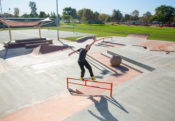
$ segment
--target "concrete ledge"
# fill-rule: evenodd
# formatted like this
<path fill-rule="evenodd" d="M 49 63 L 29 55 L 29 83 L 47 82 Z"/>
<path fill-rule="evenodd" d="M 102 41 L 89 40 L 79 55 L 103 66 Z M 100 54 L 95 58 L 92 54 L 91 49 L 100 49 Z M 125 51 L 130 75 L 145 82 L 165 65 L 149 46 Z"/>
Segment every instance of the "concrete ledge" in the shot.
<path fill-rule="evenodd" d="M 119 55 L 123 58 L 122 59 L 136 65 L 141 67 L 149 71 L 152 71 L 156 69 L 154 68 L 149 66 L 136 61 L 129 58 L 125 57 L 121 55 Z M 120 54 L 113 53 L 115 52 L 107 51 L 108 54 L 113 55 L 118 55 Z"/>
<path fill-rule="evenodd" d="M 128 34 L 128 37 L 140 38 L 144 39 L 148 39 L 149 35 L 150 34 L 141 34 L 135 33 L 132 33 Z"/>
<path fill-rule="evenodd" d="M 41 45 L 45 43 L 52 44 L 53 42 L 53 40 L 37 40 L 33 41 L 23 41 L 19 42 L 5 43 L 4 45 L 5 47 L 12 48 L 25 47 L 23 46 L 27 47 L 31 45 L 33 45 L 31 46 L 36 45 L 41 44 Z M 36 47 L 37 46 L 35 46 L 35 47 Z"/>
<path fill-rule="evenodd" d="M 32 39 L 27 39 L 15 40 L 16 43 L 27 42 L 31 42 L 35 41 L 46 40 L 46 38 L 30 38 Z"/>
<path fill-rule="evenodd" d="M 124 60 L 122 60 L 122 64 L 131 68 L 141 73 L 147 72 L 149 70 L 145 70 L 145 69 L 131 63 Z M 108 58 L 112 58 L 112 55 L 111 55 L 106 52 L 104 52 L 100 54 L 103 54 L 101 55 L 108 57 Z"/>
<path fill-rule="evenodd" d="M 127 45 L 119 43 L 107 41 L 103 41 L 103 43 L 107 43 L 119 45 L 124 46 L 125 46 Z"/>

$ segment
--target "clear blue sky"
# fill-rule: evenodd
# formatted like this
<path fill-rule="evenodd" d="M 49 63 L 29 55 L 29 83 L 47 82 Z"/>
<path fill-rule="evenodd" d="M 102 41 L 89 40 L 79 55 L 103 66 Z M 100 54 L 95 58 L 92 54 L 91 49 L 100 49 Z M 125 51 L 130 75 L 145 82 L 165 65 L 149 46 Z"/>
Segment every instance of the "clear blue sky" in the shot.
<path fill-rule="evenodd" d="M 134 10 L 136 9 L 139 10 L 141 17 L 145 12 L 150 11 L 153 15 L 154 13 L 155 8 L 161 5 L 170 5 L 174 7 L 175 7 L 175 0 L 58 0 L 59 4 L 59 13 L 62 14 L 62 12 L 63 8 L 71 6 L 72 8 L 76 8 L 76 10 L 79 10 L 83 8 L 89 8 L 93 10 L 93 11 L 97 11 L 101 13 L 112 14 L 113 9 L 118 9 L 124 14 L 128 13 L 129 14 Z M 30 13 L 29 2 L 30 1 L 35 1 L 37 6 L 37 11 L 39 14 L 39 11 L 45 11 L 46 13 L 50 13 L 51 11 L 55 11 L 56 5 L 56 0 L 2 0 L 2 6 L 3 12 L 9 12 L 9 7 L 10 9 L 10 13 L 13 13 L 14 8 L 16 7 L 20 9 L 20 15 L 24 13 Z"/>

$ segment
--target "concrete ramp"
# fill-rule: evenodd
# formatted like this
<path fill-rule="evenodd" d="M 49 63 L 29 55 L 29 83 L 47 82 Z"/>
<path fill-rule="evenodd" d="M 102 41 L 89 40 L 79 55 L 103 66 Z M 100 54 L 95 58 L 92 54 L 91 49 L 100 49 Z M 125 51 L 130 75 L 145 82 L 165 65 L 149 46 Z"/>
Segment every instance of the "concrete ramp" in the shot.
<path fill-rule="evenodd" d="M 93 36 L 83 36 L 85 37 L 78 38 L 77 41 L 78 43 L 82 43 L 89 39 L 93 39 L 95 37 Z"/>
<path fill-rule="evenodd" d="M 147 39 L 148 39 L 149 35 L 150 34 L 143 34 L 131 33 L 132 34 L 128 34 L 128 37 L 136 38 Z"/>
<path fill-rule="evenodd" d="M 48 53 L 61 51 L 69 48 L 69 46 L 63 46 L 49 45 L 41 45 L 39 46 L 34 49 L 33 48 L 32 54 L 36 55 L 43 54 L 48 54 Z"/>
<path fill-rule="evenodd" d="M 145 48 L 146 49 L 150 50 L 151 51 L 165 51 L 174 52 L 175 50 L 175 42 L 160 41 L 156 40 L 148 40 L 144 42 L 137 45 L 135 46 L 140 46 Z"/>

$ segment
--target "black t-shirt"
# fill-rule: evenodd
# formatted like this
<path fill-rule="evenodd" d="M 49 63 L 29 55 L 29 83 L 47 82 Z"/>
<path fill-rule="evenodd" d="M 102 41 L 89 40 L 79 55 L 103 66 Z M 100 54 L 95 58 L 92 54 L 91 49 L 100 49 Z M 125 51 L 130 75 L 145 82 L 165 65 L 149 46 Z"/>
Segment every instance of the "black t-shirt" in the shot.
<path fill-rule="evenodd" d="M 79 57 L 78 61 L 81 62 L 85 61 L 86 56 L 87 52 L 87 50 L 83 48 L 79 48 L 81 49 L 78 49 L 79 53 Z"/>

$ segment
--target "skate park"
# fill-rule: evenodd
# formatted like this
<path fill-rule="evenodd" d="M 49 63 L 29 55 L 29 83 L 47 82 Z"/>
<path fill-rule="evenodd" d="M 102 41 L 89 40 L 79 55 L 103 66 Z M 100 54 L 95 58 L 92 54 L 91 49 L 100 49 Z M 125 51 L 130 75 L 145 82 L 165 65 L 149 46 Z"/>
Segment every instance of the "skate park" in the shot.
<path fill-rule="evenodd" d="M 159 6 L 155 6 L 155 2 L 136 1 L 130 2 L 129 0 L 124 6 L 122 1 L 107 2 L 102 0 L 101 2 L 93 1 L 66 1 L 56 0 L 56 4 L 50 1 L 32 1 L 15 2 L 19 4 L 23 3 L 23 5 L 18 5 L 11 1 L 0 1 L 0 97 L 0 121 L 96 121 L 174 121 L 175 106 L 174 102 L 175 98 L 175 73 L 175 33 L 175 24 L 174 13 L 166 20 L 161 16 L 163 9 L 168 11 L 175 10 L 171 4 L 167 4 L 169 0 L 163 2 L 159 2 Z M 85 58 L 90 67 L 84 64 L 85 68 L 85 75 L 83 76 L 83 70 L 79 62 L 82 48 L 86 51 Z M 139 9 L 141 4 L 145 4 L 144 10 Z M 133 9 L 133 12 L 123 10 L 123 8 Z M 14 16 L 11 7 L 15 5 L 19 6 L 14 8 Z M 145 12 L 146 8 L 156 10 Z M 93 73 L 89 72 L 92 66 Z M 2 8 L 7 10 L 3 13 Z M 30 8 L 31 12 L 25 9 Z M 51 11 L 47 10 L 48 6 Z M 90 50 L 86 50 L 88 46 Z M 79 8 L 80 4 L 82 8 Z M 160 15 L 159 21 L 157 21 Z"/>
<path fill-rule="evenodd" d="M 1 46 L 1 67 L 0 75 L 1 79 L 1 99 L 0 120 L 5 121 L 20 121 L 29 120 L 34 121 L 40 120 L 44 121 L 57 120 L 74 121 L 85 120 L 104 120 L 108 121 L 129 120 L 142 120 L 149 121 L 156 120 L 173 120 L 174 115 L 173 114 L 175 108 L 173 103 L 174 99 L 174 72 L 175 66 L 174 62 L 175 56 L 174 52 L 167 53 L 161 50 L 159 51 L 152 51 L 136 45 L 149 41 L 144 38 L 132 37 L 107 37 L 95 43 L 88 55 L 88 60 L 92 65 L 97 80 L 103 82 L 113 82 L 112 98 L 111 99 L 109 91 L 87 87 L 69 85 L 70 89 L 68 91 L 66 77 L 79 78 L 79 68 L 77 65 L 77 55 L 73 55 L 72 57 L 68 57 L 68 53 L 73 50 L 67 49 L 46 54 L 42 54 L 36 55 L 31 53 L 31 49 L 19 48 L 15 48 L 9 49 L 6 59 L 3 59 L 4 52 L 3 50 L 3 46 Z M 110 66 L 109 59 L 116 54 L 122 56 L 122 64 L 118 67 L 115 68 Z M 62 39 L 61 40 L 64 44 L 71 46 L 75 49 L 82 47 L 91 42 L 93 40 L 89 39 L 82 43 L 72 42 Z M 19 39 L 29 37 L 32 30 L 15 30 L 15 36 L 22 32 Z M 60 32 L 64 34 L 60 36 L 77 36 L 79 33 Z M 48 30 L 42 30 L 43 38 L 54 32 L 49 33 Z M 54 45 L 62 45 L 56 38 L 52 40 Z M 80 33 L 82 35 L 90 36 L 85 33 Z M 85 77 L 90 77 L 87 72 Z M 8 39 L 8 36 L 2 36 Z"/>

